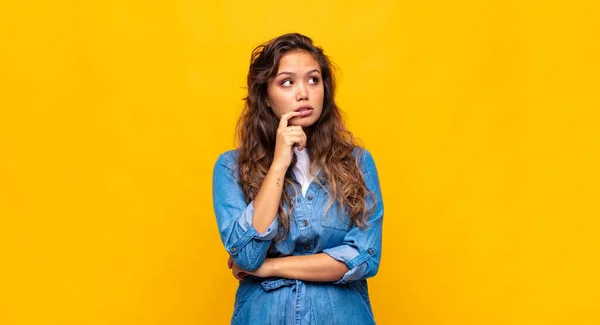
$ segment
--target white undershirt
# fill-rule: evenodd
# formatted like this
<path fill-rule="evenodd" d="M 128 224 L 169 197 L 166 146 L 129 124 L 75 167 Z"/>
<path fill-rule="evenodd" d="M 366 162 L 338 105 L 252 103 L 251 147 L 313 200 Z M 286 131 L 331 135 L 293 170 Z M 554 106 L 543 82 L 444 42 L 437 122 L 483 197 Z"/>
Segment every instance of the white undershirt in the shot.
<path fill-rule="evenodd" d="M 303 196 L 305 196 L 309 186 L 314 179 L 314 175 L 310 174 L 309 168 L 310 162 L 306 148 L 300 151 L 295 147 L 293 148 L 297 160 L 295 166 L 293 167 L 293 171 L 297 181 L 301 184 L 302 188 L 302 192 Z M 321 169 L 320 166 L 316 166 L 316 174 L 318 174 Z"/>

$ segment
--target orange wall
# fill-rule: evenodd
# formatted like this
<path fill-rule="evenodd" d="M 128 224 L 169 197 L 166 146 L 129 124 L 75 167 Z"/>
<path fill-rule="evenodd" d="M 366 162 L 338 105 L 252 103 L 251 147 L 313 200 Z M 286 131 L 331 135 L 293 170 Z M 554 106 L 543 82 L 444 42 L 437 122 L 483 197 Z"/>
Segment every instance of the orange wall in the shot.
<path fill-rule="evenodd" d="M 600 324 L 600 285 L 600 172 L 599 89 L 600 61 L 598 6 L 594 1 L 381 1 L 376 4 L 348 1 L 260 2 L 262 6 L 239 2 L 169 1 L 7 1 L 0 4 L 0 259 L 0 323 L 80 325 L 226 324 L 230 316 L 236 282 L 226 268 L 226 253 L 219 240 L 211 200 L 211 169 L 218 154 L 233 147 L 233 128 L 241 107 L 250 52 L 259 43 L 284 32 L 299 31 L 312 37 L 340 67 L 339 105 L 347 112 L 348 126 L 374 154 L 379 169 L 386 209 L 383 259 L 379 275 L 370 282 L 372 301 L 378 324 Z"/>

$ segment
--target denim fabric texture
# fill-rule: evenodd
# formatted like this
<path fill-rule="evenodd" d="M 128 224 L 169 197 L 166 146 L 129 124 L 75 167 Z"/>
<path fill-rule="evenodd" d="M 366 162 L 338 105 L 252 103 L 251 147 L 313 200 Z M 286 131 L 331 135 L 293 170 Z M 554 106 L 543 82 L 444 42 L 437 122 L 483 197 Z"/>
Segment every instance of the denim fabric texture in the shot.
<path fill-rule="evenodd" d="M 220 155 L 214 167 L 213 180 L 213 203 L 221 239 L 228 253 L 240 268 L 253 271 L 260 267 L 266 257 L 275 257 L 324 253 L 346 264 L 348 271 L 341 279 L 333 282 L 311 282 L 292 279 L 247 277 L 240 281 L 235 297 L 234 312 L 230 324 L 289 324 L 366 325 L 375 323 L 369 299 L 366 279 L 376 274 L 380 265 L 382 238 L 383 204 L 379 181 L 374 159 L 367 150 L 356 148 L 353 153 L 358 160 L 367 187 L 375 196 L 375 210 L 367 219 L 368 227 L 363 230 L 351 224 L 346 214 L 334 203 L 325 211 L 329 203 L 326 183 L 324 188 L 313 180 L 304 196 L 298 183 L 287 188 L 288 193 L 295 195 L 295 205 L 291 212 L 289 235 L 278 243 L 273 240 L 277 234 L 278 222 L 276 218 L 264 233 L 260 233 L 252 226 L 253 202 L 246 202 L 238 180 L 236 164 L 237 151 L 231 150 Z M 373 205 L 373 198 L 367 195 L 367 206 Z"/>

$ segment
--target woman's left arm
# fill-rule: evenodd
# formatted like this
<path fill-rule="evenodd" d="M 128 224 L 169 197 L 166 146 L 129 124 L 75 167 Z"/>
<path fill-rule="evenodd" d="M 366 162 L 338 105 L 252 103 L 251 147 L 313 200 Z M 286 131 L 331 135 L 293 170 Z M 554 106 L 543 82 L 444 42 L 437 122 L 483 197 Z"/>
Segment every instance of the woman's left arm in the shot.
<path fill-rule="evenodd" d="M 240 279 L 247 275 L 253 275 L 259 277 L 277 277 L 307 281 L 322 282 L 330 282 L 339 280 L 348 272 L 348 268 L 345 263 L 336 260 L 327 254 L 323 253 L 299 256 L 289 256 L 273 258 L 266 258 L 261 266 L 255 271 L 251 272 L 241 269 L 230 259 L 228 264 L 232 271 L 235 278 Z"/>

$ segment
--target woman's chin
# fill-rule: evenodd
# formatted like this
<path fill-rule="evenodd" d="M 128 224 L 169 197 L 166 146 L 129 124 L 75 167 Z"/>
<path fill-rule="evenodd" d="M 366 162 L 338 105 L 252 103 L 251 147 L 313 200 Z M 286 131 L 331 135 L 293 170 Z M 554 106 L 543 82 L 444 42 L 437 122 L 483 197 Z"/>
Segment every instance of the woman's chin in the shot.
<path fill-rule="evenodd" d="M 312 125 L 316 122 L 311 119 L 303 118 L 297 119 L 299 118 L 293 118 L 289 120 L 289 124 L 287 125 L 300 126 L 304 128 L 312 126 Z"/>

